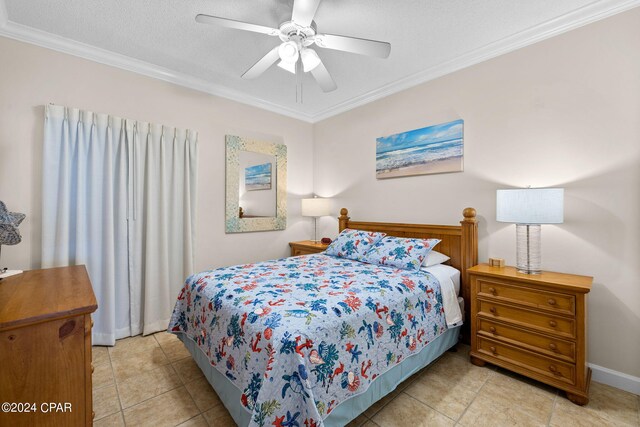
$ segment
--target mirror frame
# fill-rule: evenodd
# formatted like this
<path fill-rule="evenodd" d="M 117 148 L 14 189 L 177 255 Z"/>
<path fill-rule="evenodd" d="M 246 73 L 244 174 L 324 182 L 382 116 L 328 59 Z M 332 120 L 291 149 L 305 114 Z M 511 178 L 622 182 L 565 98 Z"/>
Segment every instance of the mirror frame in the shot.
<path fill-rule="evenodd" d="M 226 151 L 226 194 L 225 217 L 225 233 L 232 233 L 281 230 L 286 229 L 287 213 L 286 204 L 287 196 L 286 187 L 287 149 L 286 145 L 240 137 L 233 135 L 225 135 Z M 276 216 L 261 218 L 239 218 L 239 184 L 240 172 L 239 167 L 240 151 L 248 151 L 275 156 L 276 170 Z"/>

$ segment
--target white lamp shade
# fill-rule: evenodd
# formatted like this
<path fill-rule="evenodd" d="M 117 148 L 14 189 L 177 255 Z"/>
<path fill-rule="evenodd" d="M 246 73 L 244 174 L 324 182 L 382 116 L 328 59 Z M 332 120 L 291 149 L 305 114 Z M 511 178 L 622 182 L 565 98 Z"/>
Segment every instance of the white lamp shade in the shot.
<path fill-rule="evenodd" d="M 311 49 L 305 48 L 300 52 L 301 58 L 303 65 L 303 72 L 309 72 L 316 68 L 320 64 L 321 60 L 315 51 Z"/>
<path fill-rule="evenodd" d="M 282 60 L 278 63 L 278 67 L 279 67 L 293 74 L 296 74 L 296 63 L 286 62 Z"/>
<path fill-rule="evenodd" d="M 280 44 L 278 51 L 279 55 L 282 61 L 286 62 L 293 63 L 297 62 L 299 55 L 298 49 L 296 43 L 291 41 Z"/>
<path fill-rule="evenodd" d="M 325 198 L 310 198 L 308 199 L 302 199 L 302 216 L 311 217 L 316 217 L 327 216 L 331 214 L 331 199 Z"/>
<path fill-rule="evenodd" d="M 525 189 L 505 189 L 497 190 L 496 198 L 497 202 L 496 207 L 496 220 L 499 222 L 504 222 L 520 224 L 554 224 L 563 222 L 563 207 L 564 189 L 560 188 L 527 188 Z"/>

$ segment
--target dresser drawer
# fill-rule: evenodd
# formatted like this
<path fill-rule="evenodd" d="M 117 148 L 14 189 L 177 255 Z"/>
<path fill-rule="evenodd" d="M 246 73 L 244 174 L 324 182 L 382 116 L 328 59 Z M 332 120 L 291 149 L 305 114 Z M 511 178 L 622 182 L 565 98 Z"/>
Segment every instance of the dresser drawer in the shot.
<path fill-rule="evenodd" d="M 546 310 L 560 314 L 575 315 L 575 296 L 526 287 L 509 284 L 492 279 L 478 278 L 478 295 L 482 297 L 494 299 L 507 303 L 515 303 L 533 308 Z"/>
<path fill-rule="evenodd" d="M 536 351 L 571 362 L 575 361 L 575 353 L 576 355 L 575 343 L 557 338 L 553 338 L 520 329 L 484 318 L 478 316 L 477 321 L 477 333 L 489 338 L 493 338 L 526 348 L 530 350 Z"/>
<path fill-rule="evenodd" d="M 478 300 L 479 305 L 478 315 L 501 320 L 550 334 L 571 338 L 575 338 L 575 319 L 560 317 L 540 312 L 536 312 L 514 307 L 509 307 L 487 300 Z"/>
<path fill-rule="evenodd" d="M 552 379 L 574 385 L 576 381 L 574 365 L 566 363 L 543 356 L 539 354 L 496 341 L 484 338 L 479 336 L 477 339 L 478 352 L 520 367 Z"/>

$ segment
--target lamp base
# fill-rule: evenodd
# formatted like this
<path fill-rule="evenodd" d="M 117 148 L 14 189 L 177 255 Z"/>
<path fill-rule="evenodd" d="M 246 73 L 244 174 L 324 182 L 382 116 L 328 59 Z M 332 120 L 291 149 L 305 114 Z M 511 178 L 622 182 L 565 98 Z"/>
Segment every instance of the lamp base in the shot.
<path fill-rule="evenodd" d="M 538 224 L 516 224 L 516 253 L 517 257 L 516 266 L 518 272 L 526 274 L 541 274 L 541 226 Z"/>

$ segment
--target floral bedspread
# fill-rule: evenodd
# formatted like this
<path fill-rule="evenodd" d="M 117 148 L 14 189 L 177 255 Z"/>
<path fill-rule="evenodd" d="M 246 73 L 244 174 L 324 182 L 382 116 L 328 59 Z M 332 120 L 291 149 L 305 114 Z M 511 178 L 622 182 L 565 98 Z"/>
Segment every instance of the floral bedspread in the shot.
<path fill-rule="evenodd" d="M 366 390 L 373 380 L 406 358 L 416 353 L 447 329 L 438 281 L 428 273 L 375 265 L 318 254 L 223 268 L 199 273 L 188 278 L 178 298 L 169 327 L 170 332 L 182 332 L 194 340 L 213 365 L 242 391 L 241 404 L 252 413 L 251 426 L 311 427 L 323 425 L 322 420 L 340 403 Z"/>

